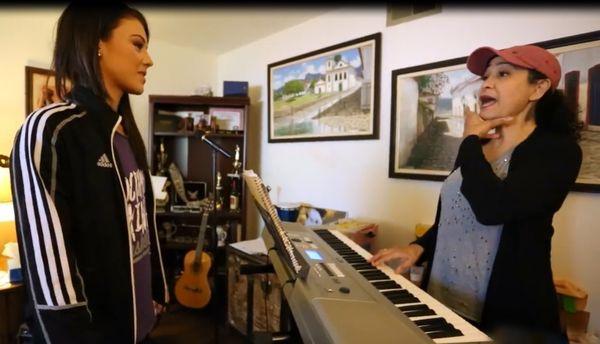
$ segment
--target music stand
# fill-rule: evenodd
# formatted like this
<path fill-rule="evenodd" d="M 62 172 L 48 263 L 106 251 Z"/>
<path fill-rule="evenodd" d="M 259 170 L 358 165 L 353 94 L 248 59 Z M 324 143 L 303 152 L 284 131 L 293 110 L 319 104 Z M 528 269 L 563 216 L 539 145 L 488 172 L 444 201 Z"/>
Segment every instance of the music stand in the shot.
<path fill-rule="evenodd" d="M 292 243 L 284 229 L 275 208 L 268 195 L 270 189 L 265 186 L 260 178 L 252 170 L 243 172 L 244 178 L 248 186 L 260 215 L 265 223 L 265 227 L 272 238 L 274 242 L 274 248 L 284 264 L 289 276 L 294 280 L 298 277 L 305 279 L 307 278 L 310 266 L 302 255 Z"/>

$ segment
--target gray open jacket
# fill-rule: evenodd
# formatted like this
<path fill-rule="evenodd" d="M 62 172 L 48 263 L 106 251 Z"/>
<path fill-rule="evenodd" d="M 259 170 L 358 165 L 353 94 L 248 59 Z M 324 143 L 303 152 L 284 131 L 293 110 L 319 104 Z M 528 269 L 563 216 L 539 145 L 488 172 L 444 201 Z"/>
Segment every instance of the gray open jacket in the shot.
<path fill-rule="evenodd" d="M 125 197 L 118 166 L 119 159 L 113 147 L 115 131 L 122 118 L 101 99 L 84 87 L 74 87 L 66 102 L 49 105 L 30 114 L 16 136 L 11 158 L 12 188 L 22 266 L 27 292 L 26 320 L 33 333 L 35 342 L 76 343 L 136 342 L 136 309 L 132 255 L 126 218 Z M 160 303 L 168 303 L 168 293 L 156 230 L 154 201 L 149 171 L 144 171 L 146 186 L 146 203 L 151 242 L 152 290 L 154 300 Z"/>

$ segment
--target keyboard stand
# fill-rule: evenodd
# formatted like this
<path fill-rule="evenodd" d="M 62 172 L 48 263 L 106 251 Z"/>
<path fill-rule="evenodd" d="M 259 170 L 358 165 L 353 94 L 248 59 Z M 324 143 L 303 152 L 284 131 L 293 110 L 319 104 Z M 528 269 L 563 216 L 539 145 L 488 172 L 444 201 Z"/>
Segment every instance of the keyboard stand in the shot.
<path fill-rule="evenodd" d="M 254 274 L 276 273 L 272 263 L 265 264 L 246 264 L 240 266 L 240 275 L 247 275 L 247 310 L 246 325 L 247 343 L 256 344 L 279 343 L 293 343 L 292 338 L 298 338 L 298 335 L 294 336 L 293 333 L 297 333 L 297 329 L 294 328 L 295 324 L 291 316 L 291 312 L 285 298 L 282 293 L 280 309 L 280 331 L 275 333 L 267 331 L 263 332 L 254 332 L 253 320 L 254 316 L 253 308 L 254 300 Z"/>

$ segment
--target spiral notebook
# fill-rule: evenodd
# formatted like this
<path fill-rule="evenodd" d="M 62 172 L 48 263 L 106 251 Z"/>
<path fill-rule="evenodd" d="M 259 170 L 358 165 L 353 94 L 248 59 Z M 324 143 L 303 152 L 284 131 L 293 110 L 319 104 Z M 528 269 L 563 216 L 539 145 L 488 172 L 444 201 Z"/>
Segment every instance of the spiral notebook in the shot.
<path fill-rule="evenodd" d="M 280 256 L 290 269 L 294 273 L 304 279 L 308 275 L 309 265 L 293 244 L 285 231 L 275 208 L 270 199 L 267 189 L 258 175 L 252 170 L 244 170 L 243 177 L 254 199 L 260 214 L 264 221 L 267 229 L 274 240 L 276 248 Z"/>

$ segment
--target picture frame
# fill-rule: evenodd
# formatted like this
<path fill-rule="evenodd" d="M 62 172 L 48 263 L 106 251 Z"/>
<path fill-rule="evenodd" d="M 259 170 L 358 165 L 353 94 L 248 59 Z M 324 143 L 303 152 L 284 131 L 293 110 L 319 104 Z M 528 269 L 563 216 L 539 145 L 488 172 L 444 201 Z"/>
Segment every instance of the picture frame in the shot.
<path fill-rule="evenodd" d="M 200 201 L 207 197 L 207 183 L 202 181 L 184 181 L 183 184 L 187 200 L 191 202 L 196 201 Z M 182 206 L 187 204 L 178 194 L 175 190 L 172 190 L 172 205 Z"/>
<path fill-rule="evenodd" d="M 244 114 L 245 110 L 242 108 L 234 108 L 214 107 L 209 108 L 209 119 L 208 123 L 210 124 L 213 117 L 220 131 L 244 131 Z"/>
<path fill-rule="evenodd" d="M 462 116 L 464 107 L 468 106 L 477 112 L 479 110 L 477 100 L 481 79 L 466 69 L 467 56 L 458 58 L 393 70 L 392 75 L 391 125 L 390 134 L 389 178 L 397 178 L 440 181 L 447 177 L 452 169 L 462 138 L 464 120 Z M 579 118 L 584 124 L 582 138 L 579 143 L 583 152 L 583 159 L 580 173 L 573 188 L 574 191 L 600 192 L 600 145 L 595 142 L 600 142 L 600 99 L 588 95 L 600 93 L 600 31 L 595 31 L 534 43 L 521 43 L 538 45 L 554 53 L 561 64 L 562 74 L 559 87 L 578 109 Z"/>
<path fill-rule="evenodd" d="M 202 181 L 184 181 L 184 187 L 186 191 L 186 196 L 189 201 L 200 201 L 207 197 L 207 183 Z"/>
<path fill-rule="evenodd" d="M 29 115 L 33 111 L 44 106 L 61 101 L 58 97 L 55 88 L 55 75 L 54 71 L 47 69 L 29 66 L 25 66 L 25 78 L 26 92 L 25 116 Z"/>
<path fill-rule="evenodd" d="M 201 123 L 203 121 L 205 121 L 205 124 L 208 126 L 212 125 L 211 124 L 211 115 L 207 113 L 202 113 L 204 114 L 200 114 L 199 117 L 198 121 Z"/>
<path fill-rule="evenodd" d="M 314 141 L 379 139 L 379 109 L 381 33 L 376 33 L 279 61 L 268 65 L 268 143 Z"/>

